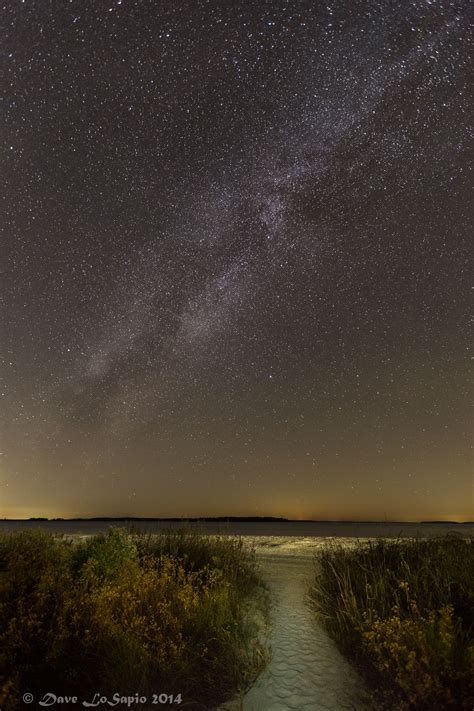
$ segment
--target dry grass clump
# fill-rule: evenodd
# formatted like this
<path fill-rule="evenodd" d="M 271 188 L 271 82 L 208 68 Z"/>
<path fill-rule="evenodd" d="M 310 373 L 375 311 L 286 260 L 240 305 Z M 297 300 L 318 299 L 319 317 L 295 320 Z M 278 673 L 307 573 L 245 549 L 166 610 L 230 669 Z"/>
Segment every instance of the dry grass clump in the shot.
<path fill-rule="evenodd" d="M 76 545 L 42 532 L 23 532 L 0 536 L 0 707 L 5 710 L 18 708 L 20 696 L 29 690 L 37 698 L 47 691 L 60 695 L 75 695 L 88 700 L 96 691 L 108 696 L 117 693 L 126 697 L 138 693 L 150 698 L 153 693 L 181 694 L 184 708 L 210 708 L 250 682 L 265 664 L 267 652 L 259 642 L 246 612 L 249 599 L 263 612 L 267 601 L 265 590 L 258 577 L 254 556 L 240 542 L 219 540 L 216 544 L 211 538 L 195 534 L 187 540 L 186 535 L 179 533 L 149 538 L 131 535 L 119 529 L 111 529 L 108 534 Z M 231 563 L 242 571 L 244 584 L 240 585 Z M 171 540 L 180 540 L 179 550 L 170 547 Z"/>
<path fill-rule="evenodd" d="M 331 634 L 346 653 L 355 659 L 374 687 L 378 706 L 389 709 L 452 709 L 472 708 L 474 704 L 474 595 L 472 576 L 474 568 L 474 545 L 472 541 L 444 538 L 429 540 L 378 541 L 361 544 L 352 550 L 331 544 L 317 556 L 317 581 L 311 592 L 315 606 Z"/>

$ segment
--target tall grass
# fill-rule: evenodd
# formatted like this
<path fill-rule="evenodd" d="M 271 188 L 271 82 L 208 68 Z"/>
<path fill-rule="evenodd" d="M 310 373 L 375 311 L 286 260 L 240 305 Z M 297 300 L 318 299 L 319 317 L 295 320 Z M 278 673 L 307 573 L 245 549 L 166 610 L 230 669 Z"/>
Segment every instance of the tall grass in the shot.
<path fill-rule="evenodd" d="M 181 561 L 185 570 L 190 572 L 207 568 L 218 568 L 228 583 L 235 585 L 241 594 L 245 594 L 256 588 L 261 582 L 257 569 L 257 563 L 255 550 L 247 545 L 242 538 L 232 536 L 208 535 L 193 527 L 185 527 L 163 531 L 158 535 L 143 533 L 131 526 L 129 532 L 137 547 L 138 555 L 142 558 L 152 555 L 158 558 L 165 556 L 170 556 Z"/>
<path fill-rule="evenodd" d="M 452 709 L 472 708 L 474 704 L 474 590 L 473 583 L 474 561 L 474 542 L 447 538 L 427 540 L 382 540 L 359 544 L 352 550 L 333 543 L 318 553 L 316 561 L 316 579 L 311 594 L 317 613 L 343 651 L 355 660 L 374 688 L 378 707 L 390 709 Z"/>
<path fill-rule="evenodd" d="M 0 535 L 0 709 L 9 711 L 21 707 L 20 696 L 29 691 L 37 699 L 46 692 L 88 699 L 97 691 L 109 697 L 116 693 L 127 697 L 138 693 L 150 699 L 153 693 L 181 694 L 183 708 L 210 709 L 250 683 L 266 663 L 268 652 L 258 639 L 255 615 L 263 618 L 268 601 L 265 589 L 258 575 L 254 553 L 237 540 L 215 539 L 202 535 L 177 531 L 155 536 L 136 535 L 112 528 L 108 533 L 75 545 L 41 531 Z"/>

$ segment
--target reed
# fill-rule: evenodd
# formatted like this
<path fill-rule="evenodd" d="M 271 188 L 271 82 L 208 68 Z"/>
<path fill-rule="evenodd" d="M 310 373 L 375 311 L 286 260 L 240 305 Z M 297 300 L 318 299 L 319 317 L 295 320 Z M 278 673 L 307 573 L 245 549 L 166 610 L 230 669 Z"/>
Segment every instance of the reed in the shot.
<path fill-rule="evenodd" d="M 377 707 L 391 709 L 421 709 L 472 708 L 474 704 L 474 618 L 474 590 L 473 586 L 474 556 L 474 543 L 468 540 L 443 538 L 428 540 L 379 540 L 345 548 L 337 544 L 329 544 L 318 553 L 316 560 L 316 579 L 311 591 L 311 597 L 318 615 L 341 648 L 359 667 L 373 687 Z"/>

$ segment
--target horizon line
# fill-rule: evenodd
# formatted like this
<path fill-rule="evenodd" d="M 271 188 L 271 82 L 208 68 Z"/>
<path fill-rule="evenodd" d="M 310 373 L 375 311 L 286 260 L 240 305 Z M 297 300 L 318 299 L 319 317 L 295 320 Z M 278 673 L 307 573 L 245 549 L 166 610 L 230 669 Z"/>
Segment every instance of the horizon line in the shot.
<path fill-rule="evenodd" d="M 296 519 L 274 516 L 184 516 L 166 517 L 144 516 L 102 516 L 80 517 L 43 517 L 39 516 L 23 518 L 12 518 L 2 517 L 0 521 L 7 522 L 26 522 L 30 521 L 47 522 L 110 521 L 119 521 L 123 522 L 130 521 L 169 521 L 173 522 L 182 521 L 196 522 L 200 521 L 209 522 L 267 522 L 290 523 L 354 523 L 418 524 L 454 524 L 459 525 L 474 524 L 471 520 L 463 521 L 448 519 L 401 520 L 397 519 L 313 519 Z"/>

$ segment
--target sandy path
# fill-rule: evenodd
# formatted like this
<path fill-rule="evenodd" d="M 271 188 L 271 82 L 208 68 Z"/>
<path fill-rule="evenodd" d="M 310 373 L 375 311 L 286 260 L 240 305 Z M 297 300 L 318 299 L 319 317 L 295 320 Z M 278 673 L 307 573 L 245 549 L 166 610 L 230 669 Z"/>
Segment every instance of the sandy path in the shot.
<path fill-rule="evenodd" d="M 363 684 L 355 672 L 342 656 L 320 625 L 316 623 L 307 602 L 306 597 L 312 575 L 312 561 L 307 559 L 281 558 L 270 556 L 261 559 L 263 573 L 270 586 L 274 603 L 272 613 L 272 627 L 269 640 L 272 648 L 272 659 L 268 667 L 244 697 L 231 705 L 226 705 L 226 709 L 241 709 L 245 711 L 305 711 L 353 709 L 359 711 L 367 708 Z"/>

